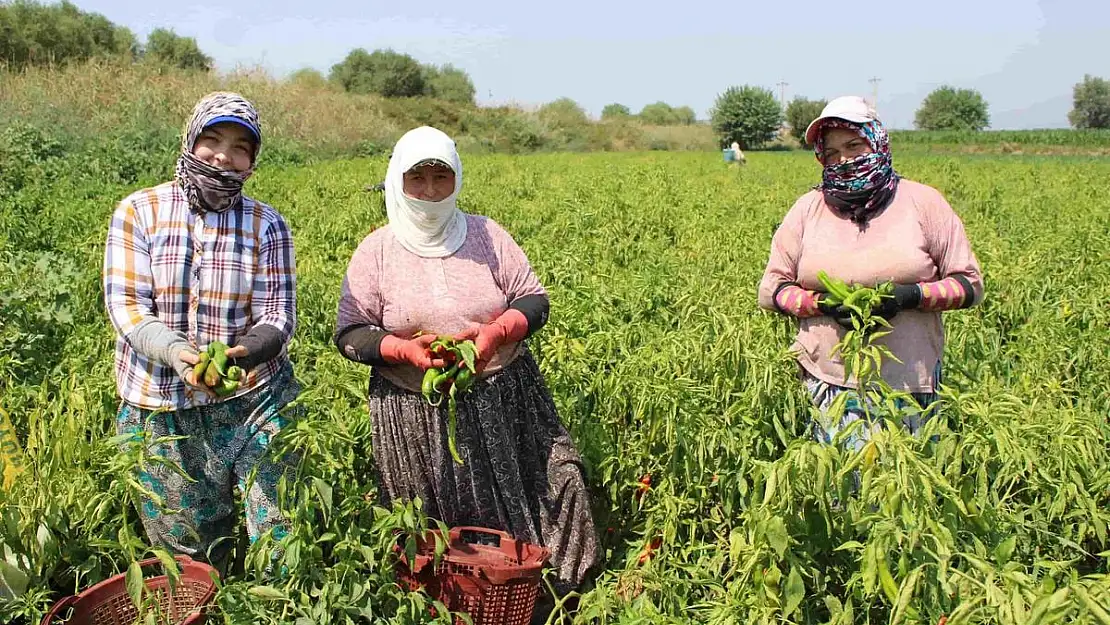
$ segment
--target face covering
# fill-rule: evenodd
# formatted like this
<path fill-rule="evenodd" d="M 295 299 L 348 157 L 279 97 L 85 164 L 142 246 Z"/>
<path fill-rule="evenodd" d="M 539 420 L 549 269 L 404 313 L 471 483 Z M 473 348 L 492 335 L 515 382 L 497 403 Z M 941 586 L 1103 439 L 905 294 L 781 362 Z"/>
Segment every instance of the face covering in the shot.
<path fill-rule="evenodd" d="M 822 192 L 828 204 L 861 226 L 884 209 L 893 200 L 900 177 L 893 169 L 888 137 L 880 122 L 872 121 L 861 124 L 834 119 L 823 125 L 814 147 L 819 160 L 824 150 L 824 131 L 831 128 L 842 128 L 852 130 L 868 141 L 873 151 L 842 163 L 824 165 L 821 183 L 815 187 Z"/>
<path fill-rule="evenodd" d="M 253 105 L 238 94 L 226 92 L 217 92 L 204 97 L 196 106 L 182 136 L 181 154 L 178 159 L 175 171 L 175 179 L 182 188 L 192 209 L 201 212 L 222 212 L 241 205 L 243 184 L 251 176 L 261 145 L 261 135 L 257 113 Z M 233 122 L 241 124 L 250 130 L 255 140 L 255 147 L 250 169 L 242 172 L 223 170 L 202 161 L 192 154 L 197 139 L 206 127 L 223 122 Z"/>
<path fill-rule="evenodd" d="M 467 232 L 466 216 L 455 203 L 462 184 L 462 165 L 453 140 L 442 131 L 426 126 L 411 130 L 400 139 L 394 148 L 387 170 L 385 184 L 385 197 L 390 228 L 403 247 L 420 257 L 441 258 L 454 254 L 465 243 Z M 441 201 L 433 202 L 412 198 L 404 194 L 404 174 L 416 166 L 427 161 L 433 161 L 445 164 L 455 173 L 455 185 L 453 193 Z"/>

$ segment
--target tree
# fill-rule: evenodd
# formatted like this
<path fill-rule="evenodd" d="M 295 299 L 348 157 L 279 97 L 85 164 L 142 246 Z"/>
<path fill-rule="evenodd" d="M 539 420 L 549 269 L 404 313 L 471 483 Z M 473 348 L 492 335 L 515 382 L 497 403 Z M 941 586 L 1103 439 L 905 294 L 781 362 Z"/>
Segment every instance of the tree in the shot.
<path fill-rule="evenodd" d="M 1110 80 L 1091 76 L 1086 74 L 1083 81 L 1075 85 L 1073 92 L 1073 109 L 1068 116 L 1070 122 L 1073 127 L 1080 129 L 1110 128 Z"/>
<path fill-rule="evenodd" d="M 28 0 L 17 0 L 10 3 L 0 3 L 0 65 L 7 65 L 16 69 L 32 65 L 63 64 L 72 61 L 82 61 L 94 57 L 123 56 L 132 58 L 138 49 L 134 34 L 126 28 L 115 24 L 100 14 L 83 12 L 70 2 L 64 1 L 55 5 L 44 5 Z"/>
<path fill-rule="evenodd" d="M 113 46 L 113 52 L 118 55 L 128 60 L 133 61 L 139 58 L 143 51 L 143 47 L 134 33 L 126 27 L 118 25 L 114 27 Z"/>
<path fill-rule="evenodd" d="M 693 125 L 697 122 L 696 114 L 692 108 L 688 106 L 683 106 L 672 109 L 672 123 L 676 125 Z"/>
<path fill-rule="evenodd" d="M 818 117 L 823 109 L 828 103 L 824 100 L 811 100 L 801 97 L 795 97 L 787 106 L 785 114 L 786 121 L 790 129 L 790 133 L 800 144 L 806 145 L 804 136 L 809 124 Z"/>
<path fill-rule="evenodd" d="M 175 68 L 208 71 L 212 68 L 212 59 L 202 52 L 194 38 L 179 36 L 170 29 L 159 28 L 154 30 L 149 34 L 143 55 L 145 60 Z"/>
<path fill-rule="evenodd" d="M 303 87 L 315 89 L 324 89 L 328 87 L 328 82 L 325 76 L 319 70 L 309 67 L 305 67 L 294 72 L 286 79 L 289 83 Z"/>
<path fill-rule="evenodd" d="M 959 89 L 949 86 L 942 86 L 928 95 L 915 115 L 915 127 L 921 130 L 979 131 L 989 126 L 988 105 L 979 92 L 972 89 Z"/>
<path fill-rule="evenodd" d="M 387 97 L 412 97 L 425 94 L 424 68 L 413 57 L 387 49 L 369 53 L 364 49 L 360 48 L 351 51 L 345 59 L 331 68 L 330 79 L 352 93 L 374 93 Z"/>
<path fill-rule="evenodd" d="M 460 104 L 474 104 L 475 88 L 470 78 L 466 72 L 447 64 L 441 67 L 430 65 L 424 66 L 425 95 L 438 99 Z"/>
<path fill-rule="evenodd" d="M 674 116 L 673 109 L 670 105 L 661 101 L 656 103 L 645 105 L 639 114 L 639 118 L 645 123 L 655 125 L 671 125 Z"/>
<path fill-rule="evenodd" d="M 618 103 L 614 103 L 605 106 L 601 114 L 601 118 L 604 120 L 608 119 L 627 118 L 631 116 L 631 111 L 627 106 Z"/>
<path fill-rule="evenodd" d="M 563 97 L 541 106 L 537 113 L 539 120 L 548 126 L 565 128 L 585 125 L 589 123 L 589 119 L 585 111 L 572 98 Z"/>
<path fill-rule="evenodd" d="M 656 125 L 690 125 L 696 123 L 696 114 L 690 106 L 673 107 L 662 101 L 644 106 L 639 115 L 640 119 L 646 123 Z"/>
<path fill-rule="evenodd" d="M 778 101 L 770 90 L 758 87 L 745 85 L 740 87 L 731 87 L 717 97 L 711 115 L 712 125 L 723 147 L 729 145 L 734 141 L 738 142 L 742 148 L 758 148 L 772 140 L 783 122 L 783 113 Z"/>

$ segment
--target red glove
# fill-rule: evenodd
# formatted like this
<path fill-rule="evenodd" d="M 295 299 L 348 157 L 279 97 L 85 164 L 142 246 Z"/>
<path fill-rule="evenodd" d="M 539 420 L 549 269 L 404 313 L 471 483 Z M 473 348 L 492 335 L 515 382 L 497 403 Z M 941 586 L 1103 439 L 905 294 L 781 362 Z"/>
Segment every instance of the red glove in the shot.
<path fill-rule="evenodd" d="M 528 328 L 528 322 L 524 314 L 515 309 L 508 309 L 499 317 L 492 322 L 465 331 L 456 336 L 456 340 L 474 340 L 478 357 L 476 363 L 476 371 L 481 372 L 496 352 L 505 344 L 522 341 L 527 336 Z"/>
<path fill-rule="evenodd" d="M 428 334 L 409 340 L 402 339 L 392 335 L 384 337 L 381 342 L 380 351 L 383 359 L 387 362 L 393 364 L 408 364 L 423 370 L 435 367 L 442 367 L 445 363 L 444 359 L 434 358 L 429 349 L 429 345 L 436 340 L 436 335 Z"/>

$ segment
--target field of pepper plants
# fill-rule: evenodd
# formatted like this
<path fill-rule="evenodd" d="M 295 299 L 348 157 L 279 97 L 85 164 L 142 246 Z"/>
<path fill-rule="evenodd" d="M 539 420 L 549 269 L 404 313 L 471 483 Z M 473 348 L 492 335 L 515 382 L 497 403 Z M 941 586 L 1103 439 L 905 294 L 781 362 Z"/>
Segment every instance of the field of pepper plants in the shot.
<path fill-rule="evenodd" d="M 603 569 L 582 593 L 575 623 L 943 623 L 1110 623 L 1110 425 L 1110 222 L 1106 194 L 1110 159 L 896 155 L 903 175 L 939 187 L 962 217 L 985 274 L 987 295 L 979 308 L 947 314 L 944 404 L 921 440 L 894 429 L 882 432 L 859 455 L 809 441 L 809 409 L 787 348 L 794 332 L 791 321 L 757 309 L 755 292 L 774 228 L 791 204 L 819 175 L 811 154 L 755 152 L 741 170 L 725 169 L 718 154 L 617 154 L 466 157 L 462 207 L 497 219 L 520 241 L 552 297 L 552 320 L 531 342 L 585 462 L 606 557 Z M 116 401 L 112 376 L 112 335 L 98 286 L 103 243 L 111 208 L 129 191 L 158 179 L 117 164 L 76 163 L 38 152 L 0 175 L 0 407 L 11 417 L 19 464 L 0 493 L 0 622 L 37 623 L 52 601 L 128 569 L 150 554 L 130 499 L 139 487 L 131 470 L 148 459 L 141 444 L 121 452 L 113 441 Z M 385 175 L 383 158 L 259 170 L 248 192 L 284 211 L 293 229 L 298 257 L 299 328 L 291 350 L 309 414 L 279 442 L 303 453 L 299 479 L 283 489 L 293 528 L 284 545 L 284 579 L 261 577 L 272 544 L 265 540 L 242 550 L 242 566 L 221 584 L 212 623 L 447 623 L 425 596 L 400 590 L 392 575 L 394 530 L 413 534 L 435 524 L 413 506 L 379 507 L 372 472 L 365 369 L 343 360 L 330 343 L 339 289 L 349 257 L 363 236 L 385 221 L 380 196 L 362 190 Z M 861 487 L 849 490 L 857 469 Z"/>

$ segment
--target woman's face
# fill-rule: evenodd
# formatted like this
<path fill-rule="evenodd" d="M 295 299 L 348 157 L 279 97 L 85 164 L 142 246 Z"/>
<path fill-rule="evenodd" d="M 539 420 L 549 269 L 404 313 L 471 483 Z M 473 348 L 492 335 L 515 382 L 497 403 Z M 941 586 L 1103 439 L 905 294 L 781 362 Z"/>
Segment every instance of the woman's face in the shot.
<path fill-rule="evenodd" d="M 254 152 L 253 136 L 247 128 L 234 122 L 222 122 L 204 129 L 194 143 L 193 155 L 209 165 L 227 171 L 246 172 L 251 168 Z"/>
<path fill-rule="evenodd" d="M 840 164 L 851 160 L 861 155 L 872 153 L 873 151 L 868 141 L 857 133 L 851 130 L 843 128 L 831 128 L 823 131 L 823 139 L 824 147 L 820 157 L 823 164 L 827 166 Z"/>
<path fill-rule="evenodd" d="M 440 164 L 428 164 L 413 168 L 403 174 L 403 190 L 406 196 L 414 199 L 432 202 L 438 202 L 447 198 L 455 191 L 456 174 L 448 167 Z"/>

